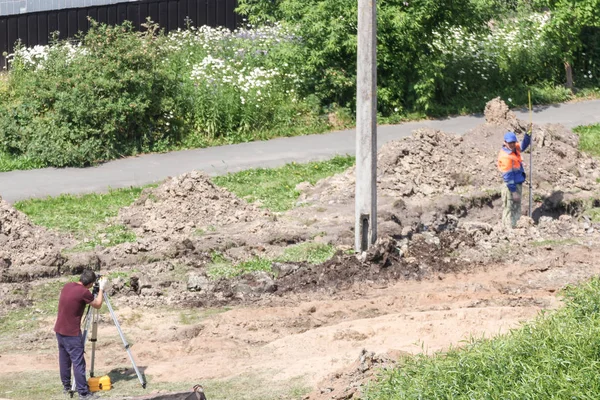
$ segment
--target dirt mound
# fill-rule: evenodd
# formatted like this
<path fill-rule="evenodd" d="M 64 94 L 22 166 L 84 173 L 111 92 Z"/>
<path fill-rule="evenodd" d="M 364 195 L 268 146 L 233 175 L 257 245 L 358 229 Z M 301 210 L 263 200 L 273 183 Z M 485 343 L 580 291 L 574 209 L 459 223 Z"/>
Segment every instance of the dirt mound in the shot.
<path fill-rule="evenodd" d="M 435 203 L 442 196 L 455 195 L 467 198 L 483 191 L 498 191 L 504 184 L 496 166 L 498 152 L 502 146 L 504 133 L 511 130 L 521 134 L 527 130 L 527 123 L 518 119 L 498 97 L 486 105 L 486 123 L 460 136 L 429 129 L 417 129 L 411 137 L 387 143 L 378 153 L 378 195 L 402 199 L 408 204 L 423 207 L 425 198 Z M 580 190 L 593 190 L 600 173 L 596 160 L 578 151 L 578 136 L 563 126 L 556 124 L 533 127 L 533 188 L 539 196 L 550 196 L 557 186 L 563 191 Z M 313 187 L 304 185 L 303 201 L 311 203 L 331 204 L 348 202 L 354 197 L 353 188 L 355 177 L 353 168 L 344 173 L 321 181 Z M 524 154 L 525 168 L 528 173 L 529 156 Z"/>
<path fill-rule="evenodd" d="M 65 260 L 60 251 L 72 243 L 68 240 L 50 232 L 45 229 L 35 225 L 22 213 L 15 209 L 0 197 L 0 282 L 10 282 L 27 281 L 37 278 L 54 276 L 58 275 Z"/>
<path fill-rule="evenodd" d="M 118 217 L 121 222 L 132 229 L 140 236 L 156 234 L 168 235 L 179 234 L 188 234 L 198 231 L 209 231 L 221 226 L 242 222 L 251 222 L 270 213 L 246 202 L 228 191 L 213 184 L 209 177 L 205 173 L 194 171 L 174 178 L 170 178 L 156 188 L 146 189 L 134 204 L 121 210 Z"/>
<path fill-rule="evenodd" d="M 339 252 L 330 260 L 322 264 L 315 265 L 304 262 L 272 262 L 272 273 L 260 271 L 249 273 L 237 278 L 213 280 L 206 275 L 206 271 L 200 267 L 188 271 L 187 282 L 176 281 L 167 273 L 174 268 L 170 261 L 136 266 L 137 271 L 131 278 L 131 282 L 113 282 L 110 295 L 118 295 L 127 305 L 150 307 L 167 304 L 178 304 L 185 307 L 218 307 L 234 304 L 250 304 L 277 296 L 304 293 L 322 293 L 329 294 L 368 282 L 390 283 L 400 280 L 421 280 L 445 273 L 452 273 L 469 269 L 470 263 L 449 256 L 458 246 L 472 244 L 469 237 L 462 232 L 455 233 L 445 232 L 436 235 L 427 232 L 413 235 L 412 240 L 404 239 L 400 241 L 388 237 L 379 239 L 371 249 L 360 257 Z"/>
<path fill-rule="evenodd" d="M 331 374 L 319 384 L 317 389 L 302 399 L 307 400 L 341 400 L 358 399 L 362 397 L 362 390 L 364 385 L 375 379 L 377 375 L 386 369 L 391 369 L 395 367 L 398 359 L 405 354 L 401 352 L 391 352 L 387 354 L 380 355 L 363 349 L 356 361 L 347 367 L 341 370 Z"/>
<path fill-rule="evenodd" d="M 497 125 L 508 128 L 516 133 L 524 132 L 527 128 L 517 118 L 515 114 L 511 111 L 504 101 L 502 101 L 500 97 L 496 97 L 488 102 L 485 107 L 484 112 L 485 119 L 488 124 Z"/>

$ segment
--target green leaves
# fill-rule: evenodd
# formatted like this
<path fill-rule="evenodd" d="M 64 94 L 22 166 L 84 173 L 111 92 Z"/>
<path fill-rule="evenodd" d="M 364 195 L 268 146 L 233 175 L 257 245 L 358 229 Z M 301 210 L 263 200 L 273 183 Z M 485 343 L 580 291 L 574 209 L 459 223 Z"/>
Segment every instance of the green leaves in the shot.
<path fill-rule="evenodd" d="M 92 28 L 82 39 L 82 46 L 77 46 L 64 42 L 47 48 L 45 61 L 30 63 L 26 52 L 16 58 L 9 75 L 12 101 L 7 101 L 0 113 L 0 126 L 5 127 L 0 133 L 0 151 L 17 156 L 25 156 L 43 165 L 61 166 L 84 166 L 153 149 L 155 143 L 162 141 L 174 129 L 156 129 L 167 110 L 163 109 L 165 104 L 180 104 L 176 101 L 164 102 L 163 98 L 177 98 L 178 81 L 164 72 L 158 63 L 165 55 L 160 47 L 151 45 L 154 40 L 154 27 L 145 33 L 136 33 L 130 23 L 115 27 L 92 23 Z"/>

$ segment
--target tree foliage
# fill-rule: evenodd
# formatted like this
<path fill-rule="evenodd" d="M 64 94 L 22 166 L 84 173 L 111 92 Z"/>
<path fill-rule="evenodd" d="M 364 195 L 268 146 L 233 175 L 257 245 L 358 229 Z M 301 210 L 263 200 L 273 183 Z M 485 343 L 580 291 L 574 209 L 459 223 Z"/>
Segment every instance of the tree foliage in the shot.
<path fill-rule="evenodd" d="M 533 5 L 540 9 L 548 9 L 551 13 L 551 19 L 546 29 L 546 35 L 562 54 L 564 65 L 565 63 L 567 87 L 572 88 L 572 68 L 577 54 L 581 49 L 584 44 L 585 37 L 582 34 L 587 27 L 600 27 L 600 0 L 535 0 Z"/>
<path fill-rule="evenodd" d="M 386 116 L 397 111 L 430 110 L 434 107 L 451 101 L 453 96 L 484 99 L 484 95 L 495 96 L 512 90 L 522 92 L 532 85 L 551 87 L 561 81 L 563 63 L 578 57 L 585 42 L 582 32 L 587 27 L 598 24 L 599 0 L 378 0 L 378 97 L 379 111 Z M 296 26 L 304 46 L 304 75 L 311 79 L 304 91 L 318 94 L 326 104 L 335 103 L 352 108 L 354 104 L 356 72 L 357 34 L 357 0 L 240 0 L 239 11 L 247 16 L 252 24 L 277 21 Z M 458 32 L 470 41 L 475 53 L 460 58 L 433 46 L 435 40 L 446 41 Z M 474 90 L 460 93 L 459 78 L 466 79 Z M 551 15 L 550 23 L 545 25 L 543 35 L 538 37 L 540 20 L 547 20 L 546 15 Z M 478 62 L 493 64 L 491 75 L 473 63 Z M 522 45 L 536 38 L 540 42 L 529 45 Z M 469 72 L 478 71 L 476 75 L 457 76 Z M 465 54 L 465 50 L 457 47 L 459 53 Z"/>
<path fill-rule="evenodd" d="M 380 110 L 385 113 L 399 109 L 419 107 L 427 110 L 435 94 L 435 78 L 443 66 L 431 61 L 430 50 L 427 43 L 432 41 L 433 33 L 446 31 L 452 27 L 465 25 L 474 29 L 483 29 L 485 21 L 490 14 L 492 0 L 481 0 L 476 8 L 470 0 L 380 0 L 378 4 L 378 73 Z M 275 1 L 241 0 L 239 11 L 247 15 L 251 23 L 278 20 L 299 26 L 299 31 L 306 47 L 305 63 L 305 74 L 314 78 L 307 90 L 316 92 L 326 101 L 352 107 L 355 89 L 357 41 L 357 0 L 279 0 Z"/>

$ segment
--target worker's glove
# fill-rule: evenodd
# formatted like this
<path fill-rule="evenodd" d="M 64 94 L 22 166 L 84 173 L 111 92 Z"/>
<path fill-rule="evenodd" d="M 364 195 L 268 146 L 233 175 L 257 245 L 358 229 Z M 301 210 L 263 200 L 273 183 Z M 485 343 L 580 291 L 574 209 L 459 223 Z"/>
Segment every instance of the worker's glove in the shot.
<path fill-rule="evenodd" d="M 532 124 L 531 123 L 528 127 L 527 132 L 526 130 L 526 135 L 531 136 L 533 127 L 532 128 Z"/>
<path fill-rule="evenodd" d="M 514 202 L 520 202 L 521 200 L 521 195 L 516 191 L 511 193 L 513 203 Z"/>
<path fill-rule="evenodd" d="M 107 278 L 105 277 L 101 277 L 98 282 L 99 286 L 99 289 L 104 291 L 105 287 L 107 283 Z"/>

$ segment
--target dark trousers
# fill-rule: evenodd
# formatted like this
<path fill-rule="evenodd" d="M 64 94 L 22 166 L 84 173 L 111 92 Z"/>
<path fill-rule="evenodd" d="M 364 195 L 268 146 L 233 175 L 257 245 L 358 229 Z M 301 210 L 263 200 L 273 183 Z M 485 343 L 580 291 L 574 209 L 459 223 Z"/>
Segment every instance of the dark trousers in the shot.
<path fill-rule="evenodd" d="M 59 353 L 60 377 L 64 387 L 67 391 L 71 389 L 71 366 L 73 366 L 74 375 L 75 379 L 77 392 L 81 395 L 85 395 L 89 393 L 89 389 L 86 378 L 86 364 L 84 356 L 84 349 L 83 336 L 66 336 L 56 333 L 58 345 Z"/>

